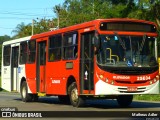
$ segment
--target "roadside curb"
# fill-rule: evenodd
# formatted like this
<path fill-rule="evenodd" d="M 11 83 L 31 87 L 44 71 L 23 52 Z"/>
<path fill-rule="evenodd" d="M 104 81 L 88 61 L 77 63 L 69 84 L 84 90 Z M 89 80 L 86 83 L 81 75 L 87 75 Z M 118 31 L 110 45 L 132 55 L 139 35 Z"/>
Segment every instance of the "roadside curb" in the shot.
<path fill-rule="evenodd" d="M 133 102 L 144 102 L 155 103 L 159 103 L 160 105 L 160 101 L 151 101 L 139 100 L 133 100 Z"/>
<path fill-rule="evenodd" d="M 11 95 L 16 94 L 17 95 L 21 93 L 15 92 L 2 92 L 4 91 L 0 92 L 0 94 L 13 94 Z"/>

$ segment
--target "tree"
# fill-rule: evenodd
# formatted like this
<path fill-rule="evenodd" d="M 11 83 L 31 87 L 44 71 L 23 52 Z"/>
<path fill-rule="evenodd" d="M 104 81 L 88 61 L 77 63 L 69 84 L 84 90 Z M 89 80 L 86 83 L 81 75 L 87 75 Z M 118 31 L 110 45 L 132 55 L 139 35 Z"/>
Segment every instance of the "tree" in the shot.
<path fill-rule="evenodd" d="M 3 42 L 11 39 L 11 37 L 7 35 L 3 35 L 5 36 L 0 36 L 0 44 L 4 43 Z"/>
<path fill-rule="evenodd" d="M 160 0 L 137 0 L 137 4 L 135 4 L 134 8 L 132 10 L 128 15 L 129 18 L 133 18 L 140 19 L 149 20 L 157 23 L 160 29 Z"/>
<path fill-rule="evenodd" d="M 28 27 L 31 25 L 25 25 L 22 21 L 22 23 L 17 25 L 15 30 L 11 31 L 14 33 L 16 33 L 14 37 L 13 36 L 14 39 L 24 37 L 30 35 L 31 35 L 31 27 Z"/>
<path fill-rule="evenodd" d="M 126 4 L 127 0 L 120 0 L 121 2 L 121 4 L 117 4 L 114 2 L 110 0 L 75 0 L 64 0 L 66 1 L 62 4 L 64 5 L 59 5 L 54 7 L 53 10 L 55 13 L 58 13 L 58 15 L 60 23 L 60 27 L 64 27 L 69 26 L 80 23 L 92 20 L 94 19 L 105 18 L 122 17 L 121 14 L 121 13 L 126 7 L 125 2 Z M 58 12 L 57 12 L 57 8 L 59 9 Z"/>
<path fill-rule="evenodd" d="M 50 29 L 50 27 L 53 27 L 52 21 L 53 23 L 53 21 L 49 19 L 36 19 L 38 20 L 33 20 L 34 28 L 33 27 L 34 34 L 37 34 L 51 30 Z M 16 28 L 11 32 L 15 33 L 15 36 L 13 36 L 14 39 L 28 36 L 32 35 L 32 24 L 30 23 L 26 25 L 22 22 L 21 24 L 18 24 Z"/>
<path fill-rule="evenodd" d="M 154 17 L 156 21 L 158 26 L 159 26 L 159 30 L 160 28 L 160 0 L 155 0 L 157 1 L 154 0 L 154 3 L 153 0 L 152 0 L 151 9 L 149 13 L 152 15 L 153 15 L 153 19 Z M 151 14 L 151 13 L 152 13 L 153 14 Z"/>

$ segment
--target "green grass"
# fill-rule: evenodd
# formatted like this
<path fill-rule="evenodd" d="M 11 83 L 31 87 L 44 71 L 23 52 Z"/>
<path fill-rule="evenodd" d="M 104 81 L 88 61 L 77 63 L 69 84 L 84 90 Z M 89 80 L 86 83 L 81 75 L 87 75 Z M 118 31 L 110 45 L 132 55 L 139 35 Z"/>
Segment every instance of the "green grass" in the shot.
<path fill-rule="evenodd" d="M 134 96 L 134 100 L 138 100 L 147 101 L 160 101 L 160 94 L 156 95 L 136 95 Z"/>

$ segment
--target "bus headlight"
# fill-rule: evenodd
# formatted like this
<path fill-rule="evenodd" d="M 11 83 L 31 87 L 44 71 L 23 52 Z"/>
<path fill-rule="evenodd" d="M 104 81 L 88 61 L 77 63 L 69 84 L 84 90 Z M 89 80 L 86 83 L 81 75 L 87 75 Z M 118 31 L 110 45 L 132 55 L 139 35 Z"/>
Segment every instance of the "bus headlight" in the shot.
<path fill-rule="evenodd" d="M 102 75 L 99 76 L 102 81 L 104 77 L 103 75 Z"/>
<path fill-rule="evenodd" d="M 150 85 L 151 84 L 154 82 L 150 81 Z"/>
<path fill-rule="evenodd" d="M 106 82 L 107 84 L 109 80 L 107 79 L 109 78 L 106 78 Z"/>
<path fill-rule="evenodd" d="M 112 86 L 114 83 L 113 79 L 111 82 Z"/>
<path fill-rule="evenodd" d="M 156 80 L 159 80 L 159 75 L 157 75 L 156 78 Z"/>

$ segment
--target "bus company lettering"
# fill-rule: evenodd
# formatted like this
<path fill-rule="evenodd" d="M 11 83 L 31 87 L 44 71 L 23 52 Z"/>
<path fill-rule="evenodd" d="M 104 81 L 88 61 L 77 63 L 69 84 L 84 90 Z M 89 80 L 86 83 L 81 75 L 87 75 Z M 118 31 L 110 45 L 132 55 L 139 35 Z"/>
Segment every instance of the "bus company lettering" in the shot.
<path fill-rule="evenodd" d="M 137 81 L 148 80 L 152 79 L 151 78 L 150 76 L 137 76 Z"/>
<path fill-rule="evenodd" d="M 84 32 L 91 30 L 89 29 L 91 28 L 88 28 L 84 29 Z"/>
<path fill-rule="evenodd" d="M 60 80 L 52 80 L 52 83 L 57 84 L 61 83 L 60 82 Z"/>
<path fill-rule="evenodd" d="M 113 76 L 113 79 L 130 79 L 130 76 Z"/>

